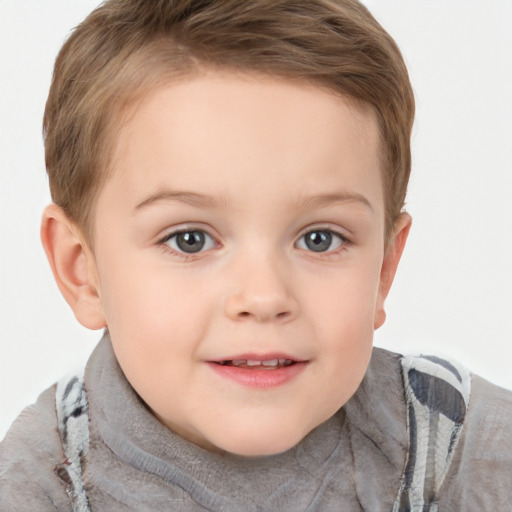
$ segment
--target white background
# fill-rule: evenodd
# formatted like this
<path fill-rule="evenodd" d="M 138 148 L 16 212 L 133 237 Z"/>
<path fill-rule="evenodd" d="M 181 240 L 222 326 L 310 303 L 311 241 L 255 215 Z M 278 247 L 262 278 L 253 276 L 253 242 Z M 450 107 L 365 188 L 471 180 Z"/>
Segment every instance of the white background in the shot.
<path fill-rule="evenodd" d="M 415 222 L 388 305 L 388 322 L 376 334 L 376 345 L 404 352 L 434 352 L 458 358 L 476 372 L 501 385 L 512 388 L 512 269 L 512 0 L 366 0 L 368 6 L 401 47 L 408 64 L 417 99 L 417 116 L 413 139 L 414 163 L 407 207 Z M 97 4 L 97 0 L 0 0 L 0 393 L 0 439 L 22 407 L 35 400 L 39 392 L 86 359 L 99 337 L 99 332 L 89 332 L 79 325 L 56 288 L 39 242 L 39 218 L 44 205 L 49 202 L 41 136 L 41 121 L 54 59 L 68 32 Z"/>

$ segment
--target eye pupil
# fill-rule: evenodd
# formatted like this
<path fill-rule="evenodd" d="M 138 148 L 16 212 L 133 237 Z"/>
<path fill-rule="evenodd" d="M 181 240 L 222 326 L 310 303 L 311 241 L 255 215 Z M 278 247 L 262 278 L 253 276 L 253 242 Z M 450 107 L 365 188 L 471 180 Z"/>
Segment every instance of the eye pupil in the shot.
<path fill-rule="evenodd" d="M 183 232 L 176 235 L 176 245 L 184 252 L 189 253 L 193 253 L 198 252 L 202 250 L 205 244 L 205 236 L 203 232 L 199 231 L 189 231 L 187 232 Z"/>
<path fill-rule="evenodd" d="M 332 234 L 327 231 L 313 231 L 305 235 L 305 241 L 307 248 L 315 252 L 323 252 L 329 249 L 331 245 L 332 241 Z"/>

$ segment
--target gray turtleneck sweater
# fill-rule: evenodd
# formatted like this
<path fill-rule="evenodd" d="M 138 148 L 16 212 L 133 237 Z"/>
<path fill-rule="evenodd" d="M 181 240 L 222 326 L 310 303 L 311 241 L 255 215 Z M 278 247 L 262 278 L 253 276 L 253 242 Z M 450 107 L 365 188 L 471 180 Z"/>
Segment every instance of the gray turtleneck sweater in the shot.
<path fill-rule="evenodd" d="M 94 351 L 86 367 L 85 382 L 89 402 L 90 448 L 84 468 L 84 480 L 92 511 L 111 512 L 136 511 L 220 511 L 225 512 L 346 511 L 391 512 L 406 463 L 409 442 L 406 427 L 406 409 L 399 355 L 376 348 L 365 377 L 357 392 L 346 405 L 289 451 L 269 457 L 245 458 L 227 454 L 212 453 L 184 440 L 158 422 L 130 386 L 117 363 L 107 335 Z M 442 512 L 512 511 L 512 394 L 473 375 L 471 397 L 461 438 L 439 496 L 438 509 Z M 55 391 L 54 386 L 41 394 L 37 402 L 22 412 L 0 446 L 0 512 L 67 512 L 72 509 L 63 483 L 54 469 L 64 460 L 56 424 Z"/>

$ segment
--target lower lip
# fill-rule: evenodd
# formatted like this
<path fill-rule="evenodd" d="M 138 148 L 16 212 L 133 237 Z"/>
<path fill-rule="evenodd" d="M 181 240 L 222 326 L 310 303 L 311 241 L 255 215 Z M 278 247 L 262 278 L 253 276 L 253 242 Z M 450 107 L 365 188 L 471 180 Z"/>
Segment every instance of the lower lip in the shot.
<path fill-rule="evenodd" d="M 230 379 L 238 383 L 248 387 L 266 389 L 281 386 L 295 378 L 306 368 L 307 362 L 299 362 L 289 366 L 273 370 L 253 369 L 248 369 L 208 362 L 207 364 L 219 375 L 224 378 Z"/>

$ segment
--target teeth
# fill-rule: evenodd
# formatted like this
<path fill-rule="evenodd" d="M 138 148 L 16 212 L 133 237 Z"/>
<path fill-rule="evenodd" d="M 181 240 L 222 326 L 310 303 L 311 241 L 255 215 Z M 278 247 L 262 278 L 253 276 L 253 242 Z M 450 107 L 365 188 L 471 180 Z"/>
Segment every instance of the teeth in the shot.
<path fill-rule="evenodd" d="M 283 367 L 289 366 L 294 362 L 289 359 L 285 359 L 259 360 L 249 360 L 239 359 L 241 360 L 224 361 L 220 363 L 223 365 L 229 365 L 230 363 L 234 366 L 238 367 L 243 366 L 252 367 L 261 366 L 270 368 L 274 368 L 278 366 Z"/>

